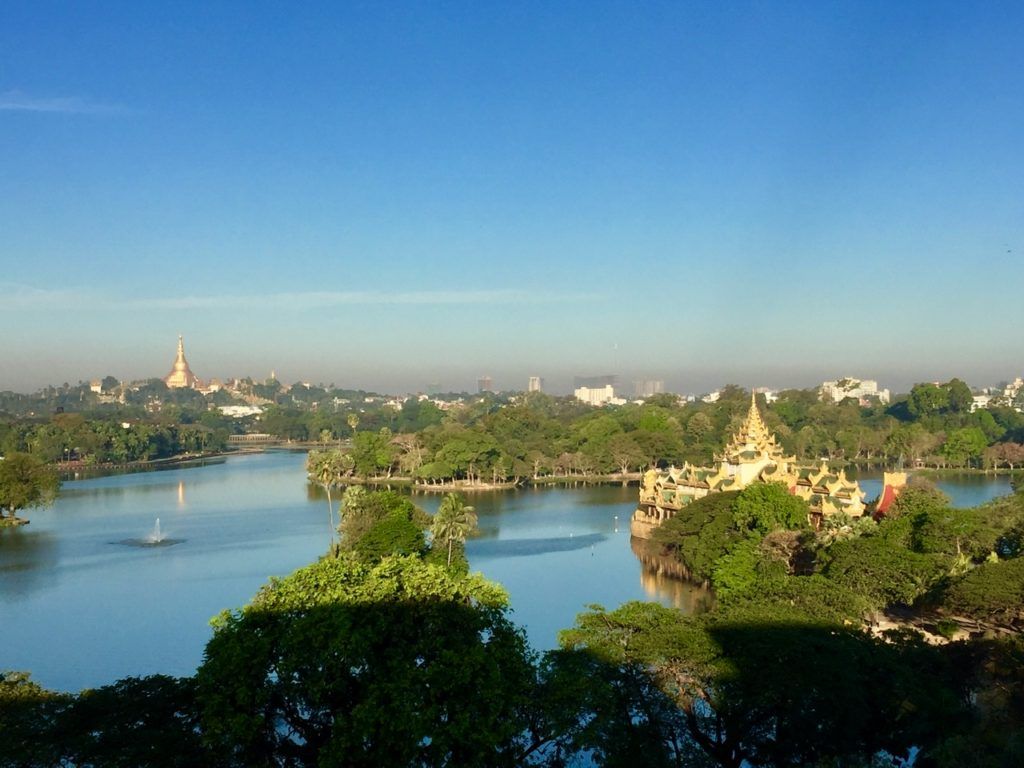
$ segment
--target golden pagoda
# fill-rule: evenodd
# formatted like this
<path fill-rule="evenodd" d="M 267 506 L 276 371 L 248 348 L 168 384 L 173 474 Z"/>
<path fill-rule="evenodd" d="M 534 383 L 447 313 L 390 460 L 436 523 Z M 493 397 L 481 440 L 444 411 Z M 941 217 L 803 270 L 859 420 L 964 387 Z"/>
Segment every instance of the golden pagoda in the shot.
<path fill-rule="evenodd" d="M 843 469 L 833 473 L 826 461 L 814 466 L 799 466 L 794 456 L 787 456 L 765 424 L 756 405 L 756 396 L 752 393 L 748 414 L 712 467 L 696 467 L 685 462 L 682 468 L 671 467 L 666 470 L 650 469 L 645 473 L 641 487 L 638 507 L 631 520 L 631 535 L 641 538 L 650 538 L 652 531 L 686 505 L 711 493 L 741 490 L 754 482 L 775 482 L 783 484 L 790 493 L 807 501 L 811 507 L 812 523 L 817 524 L 822 518 L 842 512 L 854 518 L 865 514 L 864 493 L 856 481 L 847 478 Z"/>
<path fill-rule="evenodd" d="M 171 371 L 164 379 L 166 386 L 170 388 L 192 388 L 197 389 L 202 386 L 201 382 L 192 372 L 185 357 L 183 345 L 183 337 L 179 335 L 176 358 Z"/>

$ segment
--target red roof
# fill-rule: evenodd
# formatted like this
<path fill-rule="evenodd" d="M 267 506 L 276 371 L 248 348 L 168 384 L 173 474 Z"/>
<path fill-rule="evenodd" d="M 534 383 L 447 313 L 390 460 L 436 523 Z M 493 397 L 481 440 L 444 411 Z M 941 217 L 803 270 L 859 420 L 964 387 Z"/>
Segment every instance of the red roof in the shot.
<path fill-rule="evenodd" d="M 898 494 L 897 489 L 890 485 L 886 485 L 883 490 L 876 505 L 876 515 L 885 515 L 896 498 Z"/>

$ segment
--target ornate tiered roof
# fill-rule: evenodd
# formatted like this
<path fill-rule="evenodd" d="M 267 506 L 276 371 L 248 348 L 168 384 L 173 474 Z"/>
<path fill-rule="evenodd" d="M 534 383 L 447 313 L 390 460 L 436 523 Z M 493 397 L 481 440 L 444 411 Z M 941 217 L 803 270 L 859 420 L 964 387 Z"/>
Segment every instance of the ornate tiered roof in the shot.
<path fill-rule="evenodd" d="M 723 453 L 717 457 L 718 461 L 737 465 L 767 459 L 778 462 L 791 463 L 795 462 L 795 457 L 786 457 L 782 448 L 777 442 L 774 434 L 769 431 L 762 418 L 756 403 L 756 395 L 752 392 L 750 408 L 746 417 L 737 431 L 730 440 Z"/>

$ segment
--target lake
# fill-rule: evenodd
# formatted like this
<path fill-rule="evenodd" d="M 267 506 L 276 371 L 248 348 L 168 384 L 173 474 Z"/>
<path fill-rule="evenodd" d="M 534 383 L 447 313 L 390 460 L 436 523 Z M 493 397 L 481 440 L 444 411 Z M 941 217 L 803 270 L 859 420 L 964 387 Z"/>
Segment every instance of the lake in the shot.
<path fill-rule="evenodd" d="M 232 457 L 208 465 L 76 480 L 65 483 L 57 503 L 49 509 L 29 510 L 30 525 L 0 532 L 0 669 L 28 670 L 44 686 L 66 691 L 105 684 L 124 676 L 160 673 L 186 676 L 194 672 L 210 634 L 209 619 L 224 609 L 243 606 L 271 575 L 282 576 L 318 558 L 329 545 L 327 501 L 306 483 L 303 453 L 270 452 Z M 479 517 L 480 534 L 466 545 L 471 567 L 504 585 L 511 595 L 514 620 L 526 628 L 532 644 L 539 649 L 555 647 L 557 631 L 572 625 L 575 615 L 594 602 L 613 608 L 628 600 L 647 599 L 693 611 L 707 598 L 702 590 L 644 566 L 631 547 L 628 520 L 635 507 L 636 487 L 597 486 L 593 487 L 528 489 L 471 495 Z M 963 477 L 939 483 L 959 506 L 973 505 L 1010 491 L 1007 478 Z M 151 533 L 158 517 L 163 535 L 181 542 L 170 546 L 146 547 L 133 544 Z M 414 498 L 425 510 L 435 511 L 441 497 L 424 493 Z M 870 497 L 877 493 L 877 481 L 863 480 Z"/>

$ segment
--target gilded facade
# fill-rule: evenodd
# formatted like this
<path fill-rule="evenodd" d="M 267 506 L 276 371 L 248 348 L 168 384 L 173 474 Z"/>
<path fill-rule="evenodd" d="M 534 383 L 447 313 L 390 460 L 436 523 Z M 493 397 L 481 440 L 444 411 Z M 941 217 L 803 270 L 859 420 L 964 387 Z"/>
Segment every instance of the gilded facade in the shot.
<path fill-rule="evenodd" d="M 754 482 L 774 482 L 783 484 L 791 493 L 805 500 L 810 504 L 814 521 L 842 512 L 852 517 L 862 516 L 865 512 L 864 493 L 856 481 L 848 479 L 843 470 L 833 471 L 825 461 L 815 465 L 799 465 L 794 456 L 788 456 L 765 425 L 752 394 L 751 405 L 748 414 L 712 467 L 699 467 L 688 464 L 663 470 L 651 469 L 645 473 L 640 490 L 639 505 L 631 520 L 631 534 L 641 538 L 649 538 L 654 528 L 691 502 L 712 493 L 741 490 Z"/>

